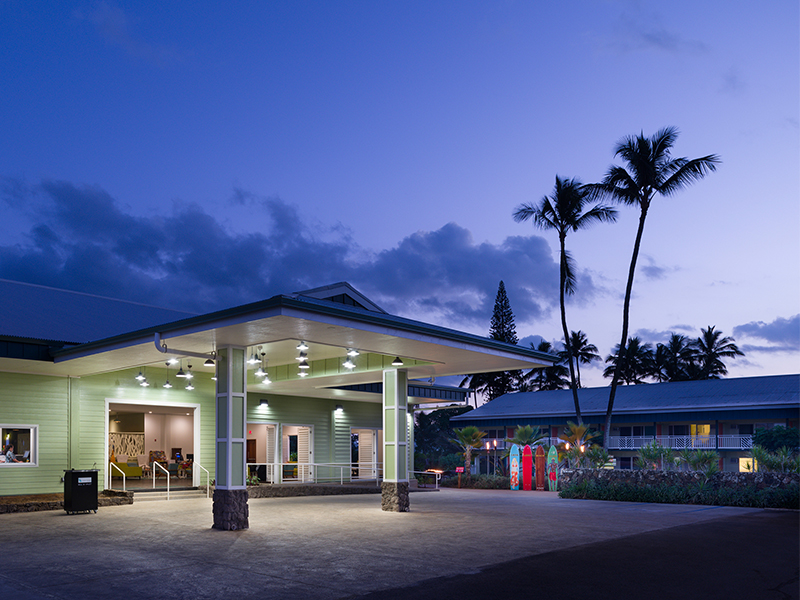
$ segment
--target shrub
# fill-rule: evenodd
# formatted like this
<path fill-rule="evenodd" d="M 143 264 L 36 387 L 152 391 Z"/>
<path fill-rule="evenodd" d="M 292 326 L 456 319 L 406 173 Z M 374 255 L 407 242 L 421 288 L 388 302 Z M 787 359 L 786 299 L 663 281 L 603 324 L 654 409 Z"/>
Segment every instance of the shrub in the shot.
<path fill-rule="evenodd" d="M 508 477 L 496 475 L 478 475 L 468 479 L 462 476 L 461 483 L 461 488 L 480 489 L 510 489 L 510 480 Z M 440 483 L 441 487 L 458 487 L 458 476 L 450 476 L 442 479 Z"/>
<path fill-rule="evenodd" d="M 716 489 L 706 480 L 687 486 L 660 484 L 641 486 L 623 482 L 611 482 L 600 480 L 584 480 L 568 486 L 559 492 L 560 498 L 587 499 L 634 502 L 681 503 L 766 508 L 777 508 L 796 509 L 800 508 L 800 485 L 793 484 L 783 489 L 777 488 L 757 489 L 753 487 L 742 487 L 736 488 L 724 487 Z"/>

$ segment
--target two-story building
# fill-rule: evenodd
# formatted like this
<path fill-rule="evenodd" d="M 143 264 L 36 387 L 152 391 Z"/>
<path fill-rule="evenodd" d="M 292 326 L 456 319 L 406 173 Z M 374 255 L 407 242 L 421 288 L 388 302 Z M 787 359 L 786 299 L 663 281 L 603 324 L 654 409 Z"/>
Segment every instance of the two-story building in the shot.
<path fill-rule="evenodd" d="M 638 448 L 654 440 L 676 451 L 687 449 L 711 449 L 720 452 L 720 469 L 727 471 L 745 470 L 755 430 L 780 425 L 797 428 L 800 418 L 800 374 L 621 386 L 617 388 L 611 427 L 609 452 L 616 460 L 617 468 L 632 469 Z M 474 425 L 485 431 L 492 453 L 496 442 L 498 449 L 504 449 L 503 439 L 513 436 L 514 429 L 521 425 L 537 426 L 548 435 L 544 443 L 557 443 L 568 421 L 576 421 L 572 391 L 562 390 L 506 394 L 469 412 L 451 419 L 455 426 Z M 603 432 L 610 387 L 580 388 L 579 399 L 584 423 Z"/>

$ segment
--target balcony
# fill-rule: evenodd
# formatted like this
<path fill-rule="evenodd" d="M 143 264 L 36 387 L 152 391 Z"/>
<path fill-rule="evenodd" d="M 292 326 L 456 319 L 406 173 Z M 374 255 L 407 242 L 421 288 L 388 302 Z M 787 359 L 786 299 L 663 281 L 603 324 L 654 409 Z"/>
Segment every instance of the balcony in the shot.
<path fill-rule="evenodd" d="M 675 450 L 694 449 L 749 450 L 753 444 L 753 439 L 751 435 L 689 436 L 610 436 L 609 450 L 637 450 L 655 440 L 662 446 Z"/>

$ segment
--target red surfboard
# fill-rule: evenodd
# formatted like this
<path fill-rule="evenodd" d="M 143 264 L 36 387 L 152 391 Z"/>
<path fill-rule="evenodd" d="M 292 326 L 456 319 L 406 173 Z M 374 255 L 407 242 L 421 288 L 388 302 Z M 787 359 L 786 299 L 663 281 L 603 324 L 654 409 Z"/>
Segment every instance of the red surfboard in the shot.
<path fill-rule="evenodd" d="M 535 471 L 536 491 L 544 491 L 545 487 L 545 470 L 546 458 L 542 445 L 537 445 L 535 453 Z"/>
<path fill-rule="evenodd" d="M 523 450 L 522 461 L 522 468 L 523 490 L 530 491 L 532 487 L 533 454 L 530 445 L 526 445 Z"/>

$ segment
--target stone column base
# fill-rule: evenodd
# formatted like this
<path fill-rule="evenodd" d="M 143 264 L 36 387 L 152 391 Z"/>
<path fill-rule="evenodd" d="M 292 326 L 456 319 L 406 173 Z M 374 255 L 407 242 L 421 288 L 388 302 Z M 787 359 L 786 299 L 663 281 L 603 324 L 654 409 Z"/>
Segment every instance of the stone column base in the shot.
<path fill-rule="evenodd" d="M 213 523 L 212 528 L 223 530 L 240 530 L 249 528 L 249 518 L 248 493 L 246 489 L 242 490 L 229 490 L 215 489 L 213 493 Z"/>
<path fill-rule="evenodd" d="M 396 512 L 409 512 L 409 486 L 408 482 L 382 482 L 382 496 L 381 507 L 383 511 Z"/>

